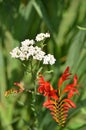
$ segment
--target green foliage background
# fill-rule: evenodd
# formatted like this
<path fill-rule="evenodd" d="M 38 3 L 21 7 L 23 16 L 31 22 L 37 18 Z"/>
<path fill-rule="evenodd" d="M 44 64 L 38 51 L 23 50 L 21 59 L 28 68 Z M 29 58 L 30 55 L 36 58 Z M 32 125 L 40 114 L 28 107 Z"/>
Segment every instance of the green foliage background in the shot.
<path fill-rule="evenodd" d="M 48 110 L 44 109 L 42 106 L 44 99 L 40 96 L 37 97 L 37 103 L 36 105 L 39 110 L 38 112 L 39 126 L 39 130 L 86 130 L 86 30 L 82 28 L 78 28 L 77 26 L 86 27 L 86 0 L 0 0 L 0 92 L 1 101 L 0 104 L 0 110 L 1 114 L 0 118 L 1 126 L 0 130 L 31 130 L 30 126 L 33 126 L 34 119 L 33 114 L 31 110 L 31 95 L 27 93 L 28 94 L 20 94 L 17 96 L 9 96 L 8 98 L 4 97 L 4 92 L 9 89 L 13 86 L 13 82 L 18 81 L 24 81 L 25 87 L 30 88 L 31 80 L 30 76 L 24 73 L 24 69 L 21 64 L 17 61 L 11 58 L 9 52 L 15 47 L 20 45 L 20 42 L 28 38 L 31 39 L 35 37 L 37 33 L 46 32 L 50 32 L 51 36 L 50 40 L 45 41 L 47 45 L 46 47 L 46 51 L 54 55 L 57 60 L 54 66 L 49 66 L 49 69 L 53 69 L 55 71 L 45 78 L 49 79 L 51 81 L 52 85 L 56 87 L 58 79 L 61 74 L 64 70 L 66 66 L 70 66 L 72 74 L 76 73 L 79 78 L 80 90 L 80 96 L 74 96 L 74 100 L 77 105 L 77 109 L 70 110 L 67 122 L 64 128 L 59 127 L 57 123 L 51 117 Z"/>

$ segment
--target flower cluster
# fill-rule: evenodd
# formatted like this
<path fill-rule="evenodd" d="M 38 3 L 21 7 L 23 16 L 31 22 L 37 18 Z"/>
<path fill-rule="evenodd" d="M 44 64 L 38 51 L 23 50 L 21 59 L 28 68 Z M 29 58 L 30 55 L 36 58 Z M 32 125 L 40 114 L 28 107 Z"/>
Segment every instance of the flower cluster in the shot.
<path fill-rule="evenodd" d="M 49 33 L 43 34 L 45 33 L 41 33 L 36 36 L 36 40 L 35 42 L 32 38 L 32 40 L 26 39 L 25 41 L 21 42 L 21 47 L 20 48 L 18 47 L 14 48 L 10 53 L 12 57 L 12 58 L 16 58 L 22 60 L 20 61 L 29 60 L 30 56 L 31 57 L 36 60 L 43 61 L 43 64 L 49 64 L 53 65 L 54 64 L 56 60 L 53 55 L 49 54 L 45 54 L 45 53 L 41 48 L 41 47 L 36 46 L 36 42 L 41 41 L 51 36 L 50 35 Z"/>
<path fill-rule="evenodd" d="M 24 91 L 24 87 L 22 86 L 23 85 L 17 82 L 14 82 L 14 85 L 18 87 L 16 88 L 18 89 L 12 88 L 11 89 L 6 91 L 5 94 L 6 97 L 10 95 L 11 94 L 15 94 L 22 93 Z"/>
<path fill-rule="evenodd" d="M 43 104 L 43 106 L 49 109 L 50 109 L 51 113 L 51 114 L 55 120 L 59 125 L 64 126 L 65 123 L 67 118 L 68 112 L 70 108 L 76 108 L 76 106 L 74 102 L 69 98 L 72 98 L 74 96 L 74 92 L 75 93 L 79 95 L 79 93 L 76 87 L 78 86 L 77 81 L 78 79 L 76 74 L 75 74 L 73 79 L 73 83 L 69 84 L 68 83 L 65 87 L 63 84 L 65 80 L 69 80 L 69 78 L 71 74 L 69 71 L 69 67 L 68 66 L 60 78 L 58 82 L 58 88 L 56 91 L 53 87 L 49 82 L 45 81 L 43 76 L 40 74 L 39 73 L 38 85 L 39 83 L 38 92 L 40 93 L 47 97 L 47 99 Z M 62 89 L 61 87 L 63 86 L 64 88 Z"/>
<path fill-rule="evenodd" d="M 49 38 L 50 36 L 50 34 L 48 33 L 43 34 L 45 33 L 43 33 L 41 33 L 36 36 L 36 41 L 41 41 L 45 39 L 45 38 Z"/>

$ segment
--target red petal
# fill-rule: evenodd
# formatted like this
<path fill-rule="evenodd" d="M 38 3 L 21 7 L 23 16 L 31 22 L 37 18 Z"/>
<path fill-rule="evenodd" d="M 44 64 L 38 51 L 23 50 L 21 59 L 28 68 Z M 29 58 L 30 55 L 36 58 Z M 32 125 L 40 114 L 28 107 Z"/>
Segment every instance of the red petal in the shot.
<path fill-rule="evenodd" d="M 40 85 L 45 83 L 44 78 L 43 76 L 40 76 L 38 80 L 39 82 L 38 81 L 39 85 Z"/>
<path fill-rule="evenodd" d="M 59 89 L 64 81 L 70 79 L 68 77 L 72 74 L 70 73 L 69 72 L 69 68 L 68 66 L 60 78 L 58 82 L 58 87 Z"/>
<path fill-rule="evenodd" d="M 70 70 L 69 65 L 64 72 L 64 74 L 69 72 L 69 68 Z"/>
<path fill-rule="evenodd" d="M 58 82 L 58 88 L 60 88 L 63 82 L 62 77 L 61 77 Z"/>
<path fill-rule="evenodd" d="M 41 85 L 38 89 L 39 94 L 40 93 L 43 93 L 44 91 L 44 87 L 42 86 Z"/>
<path fill-rule="evenodd" d="M 57 100 L 58 100 L 58 97 L 56 93 L 57 93 L 57 90 L 52 90 L 49 92 L 49 96 L 54 99 Z"/>
<path fill-rule="evenodd" d="M 77 83 L 78 78 L 76 74 L 74 76 L 74 84 L 76 87 Z"/>
<path fill-rule="evenodd" d="M 55 95 L 51 95 L 51 99 L 52 98 L 56 100 L 58 100 L 58 96 L 54 94 Z"/>
<path fill-rule="evenodd" d="M 71 90 L 68 94 L 68 98 L 71 98 L 74 94 L 75 93 Z"/>
<path fill-rule="evenodd" d="M 63 93 L 66 92 L 70 91 L 72 89 L 73 85 L 74 84 L 70 84 L 66 85 L 66 88 L 64 88 Z"/>
<path fill-rule="evenodd" d="M 75 102 L 74 104 L 70 99 L 64 99 L 63 101 L 71 105 L 71 107 L 76 108 Z"/>
<path fill-rule="evenodd" d="M 61 92 L 64 93 L 72 90 L 78 94 L 79 94 L 77 89 L 73 87 L 79 86 L 77 84 L 77 78 L 78 80 L 77 75 L 74 75 L 74 82 L 71 84 L 66 85 L 66 89 L 65 87 L 64 90 Z"/>
<path fill-rule="evenodd" d="M 71 98 L 74 94 L 74 92 L 77 92 L 75 93 L 79 95 L 79 93 L 77 89 L 75 88 L 74 88 L 72 89 L 71 90 L 68 95 L 68 98 Z"/>
<path fill-rule="evenodd" d="M 71 105 L 69 104 L 63 104 L 64 108 L 67 109 L 71 108 Z"/>
<path fill-rule="evenodd" d="M 50 91 L 51 87 L 50 83 L 49 82 L 45 82 L 44 87 L 45 91 L 48 92 Z"/>
<path fill-rule="evenodd" d="M 44 102 L 43 105 L 45 107 L 47 107 L 54 104 L 54 101 L 50 100 L 48 100 Z"/>

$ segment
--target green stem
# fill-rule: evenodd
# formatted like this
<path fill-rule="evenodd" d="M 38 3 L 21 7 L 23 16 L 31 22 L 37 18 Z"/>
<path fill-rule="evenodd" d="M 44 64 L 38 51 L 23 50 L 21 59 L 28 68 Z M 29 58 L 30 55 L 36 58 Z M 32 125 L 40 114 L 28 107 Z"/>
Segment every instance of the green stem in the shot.
<path fill-rule="evenodd" d="M 33 72 L 33 68 L 32 61 L 31 62 L 31 73 L 34 86 L 34 92 L 32 94 L 32 110 L 35 118 L 34 125 L 34 130 L 38 130 L 38 121 L 37 116 L 36 103 L 36 92 L 37 94 L 36 89 L 35 76 L 34 77 L 35 73 L 34 75 L 35 72 Z"/>
<path fill-rule="evenodd" d="M 31 73 L 33 81 L 34 87 L 34 92 L 36 95 L 36 90 L 35 79 L 34 75 L 36 74 L 33 73 L 33 69 L 32 60 L 31 63 Z"/>

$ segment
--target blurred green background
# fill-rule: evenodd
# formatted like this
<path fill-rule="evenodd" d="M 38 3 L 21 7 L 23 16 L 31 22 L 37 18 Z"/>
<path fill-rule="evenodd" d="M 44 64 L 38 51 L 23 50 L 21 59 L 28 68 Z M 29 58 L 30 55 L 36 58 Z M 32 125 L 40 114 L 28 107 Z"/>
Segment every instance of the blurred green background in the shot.
<path fill-rule="evenodd" d="M 30 79 L 29 75 L 24 74 L 24 69 L 22 65 L 16 60 L 12 59 L 9 53 L 13 48 L 20 45 L 20 42 L 26 39 L 33 39 L 38 33 L 45 32 L 50 32 L 51 36 L 50 40 L 46 40 L 46 52 L 53 54 L 57 60 L 54 66 L 49 66 L 49 69 L 53 69 L 55 71 L 47 77 L 51 82 L 53 86 L 56 86 L 59 77 L 64 70 L 66 66 L 70 66 L 72 74 L 76 73 L 79 78 L 80 90 L 79 88 L 80 96 L 74 96 L 74 101 L 77 105 L 77 108 L 70 110 L 67 122 L 64 128 L 59 127 L 57 123 L 53 120 L 48 110 L 42 107 L 43 100 L 42 96 L 38 96 L 36 105 L 38 110 L 38 114 L 39 126 L 38 130 L 86 130 L 86 29 L 80 29 L 76 26 L 78 26 L 86 28 L 86 0 L 0 0 L 0 100 L 1 98 L 0 107 L 0 121 L 1 126 L 0 130 L 36 130 L 35 128 L 33 129 L 33 121 L 34 123 L 33 113 L 31 110 L 31 94 L 20 94 L 16 96 L 15 95 L 9 96 L 7 99 L 4 95 L 4 92 L 9 89 L 13 86 L 13 82 L 18 81 L 18 82 L 23 81 L 26 87 L 29 88 L 31 83 L 31 79 Z"/>

